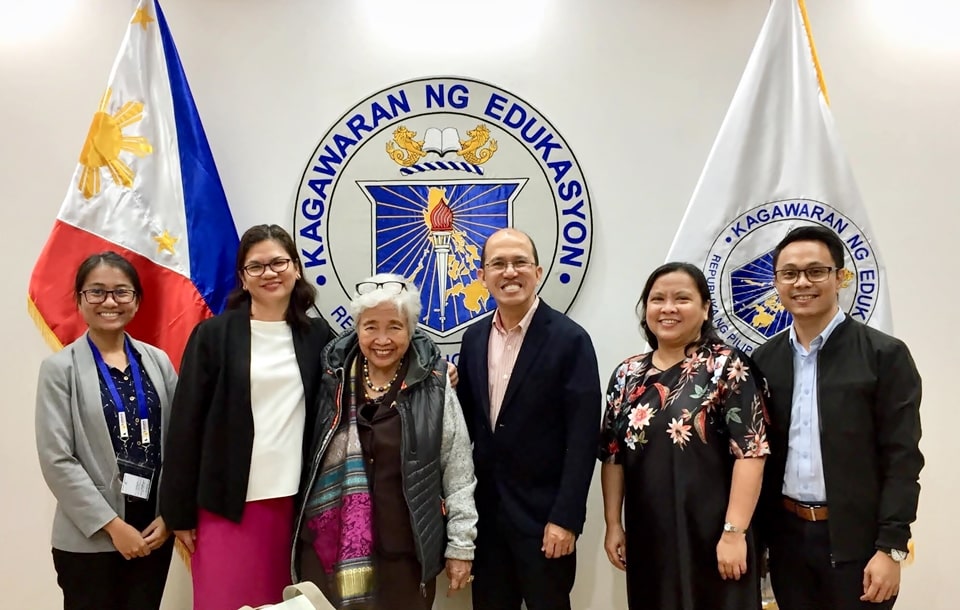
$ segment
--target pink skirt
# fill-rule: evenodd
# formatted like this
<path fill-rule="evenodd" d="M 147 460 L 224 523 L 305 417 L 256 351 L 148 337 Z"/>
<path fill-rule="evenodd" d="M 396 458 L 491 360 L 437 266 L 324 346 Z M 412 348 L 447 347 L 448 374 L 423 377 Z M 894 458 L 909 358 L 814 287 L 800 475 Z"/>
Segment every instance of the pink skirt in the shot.
<path fill-rule="evenodd" d="M 204 510 L 199 510 L 195 553 L 191 558 L 194 610 L 236 610 L 245 605 L 256 606 L 281 602 L 283 588 L 291 583 L 290 566 L 294 506 L 292 497 L 254 501 L 246 503 L 241 522 L 237 523 Z"/>

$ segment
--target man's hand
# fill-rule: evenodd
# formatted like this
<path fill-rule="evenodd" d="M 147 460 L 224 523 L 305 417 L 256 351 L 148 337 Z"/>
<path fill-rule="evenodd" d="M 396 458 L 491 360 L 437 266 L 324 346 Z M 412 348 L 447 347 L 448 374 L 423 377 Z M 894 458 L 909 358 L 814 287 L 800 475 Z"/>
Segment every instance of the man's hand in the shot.
<path fill-rule="evenodd" d="M 860 597 L 861 601 L 880 603 L 888 600 L 892 597 L 898 595 L 901 575 L 901 566 L 888 555 L 881 551 L 877 551 L 864 569 L 863 586 L 864 594 Z"/>
<path fill-rule="evenodd" d="M 558 558 L 572 553 L 575 547 L 576 536 L 573 532 L 552 523 L 548 523 L 545 528 L 544 533 L 542 550 L 547 558 Z"/>
<path fill-rule="evenodd" d="M 456 388 L 459 380 L 458 369 L 453 363 L 448 361 L 448 376 L 450 383 L 451 388 Z"/>

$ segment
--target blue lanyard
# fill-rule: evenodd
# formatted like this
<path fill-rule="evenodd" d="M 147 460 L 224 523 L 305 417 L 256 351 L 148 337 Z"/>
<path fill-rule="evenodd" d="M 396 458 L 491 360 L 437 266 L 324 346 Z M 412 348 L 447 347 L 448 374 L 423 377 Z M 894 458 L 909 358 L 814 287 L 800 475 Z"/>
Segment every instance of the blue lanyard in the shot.
<path fill-rule="evenodd" d="M 149 413 L 143 387 L 141 371 L 137 360 L 134 356 L 129 339 L 125 339 L 124 346 L 133 378 L 139 415 L 142 422 L 147 422 L 144 426 L 149 426 Z M 88 335 L 87 339 L 97 366 L 103 379 L 110 393 L 119 417 L 121 413 L 125 419 L 125 404 L 120 397 L 119 392 L 106 364 L 96 346 Z"/>

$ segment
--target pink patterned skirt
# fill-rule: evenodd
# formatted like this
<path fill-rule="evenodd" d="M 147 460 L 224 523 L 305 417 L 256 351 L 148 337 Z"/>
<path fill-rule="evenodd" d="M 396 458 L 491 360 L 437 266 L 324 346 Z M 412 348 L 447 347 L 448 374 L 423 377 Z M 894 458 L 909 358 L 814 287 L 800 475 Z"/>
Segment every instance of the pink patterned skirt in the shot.
<path fill-rule="evenodd" d="M 204 510 L 199 509 L 196 546 L 191 562 L 194 596 L 193 610 L 235 610 L 245 605 L 256 606 L 281 602 L 283 588 L 291 583 L 290 564 L 294 506 L 292 497 L 254 501 L 246 503 L 241 522 L 237 523 Z"/>

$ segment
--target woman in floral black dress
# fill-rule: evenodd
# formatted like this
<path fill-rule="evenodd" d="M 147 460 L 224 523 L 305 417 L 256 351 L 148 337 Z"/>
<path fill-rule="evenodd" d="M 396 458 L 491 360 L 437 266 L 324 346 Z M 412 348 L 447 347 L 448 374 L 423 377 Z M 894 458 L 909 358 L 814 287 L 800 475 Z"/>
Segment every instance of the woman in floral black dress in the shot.
<path fill-rule="evenodd" d="M 713 330 L 709 287 L 700 269 L 685 263 L 668 263 L 655 270 L 645 285 L 639 305 L 642 327 L 653 352 L 625 359 L 613 373 L 608 387 L 599 454 L 606 521 L 605 549 L 612 564 L 627 573 L 628 604 L 631 610 L 760 610 L 758 558 L 753 550 L 753 535 L 749 525 L 759 495 L 764 458 L 769 453 L 764 422 L 765 385 L 744 353 L 723 343 Z"/>

